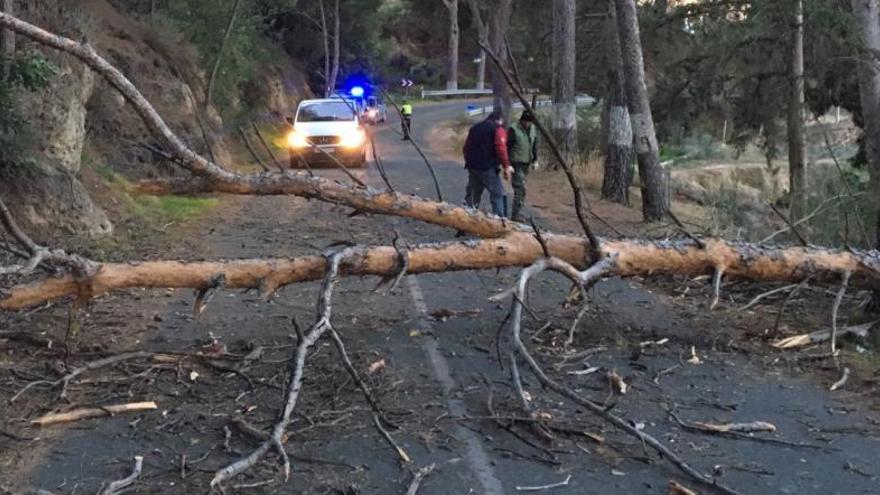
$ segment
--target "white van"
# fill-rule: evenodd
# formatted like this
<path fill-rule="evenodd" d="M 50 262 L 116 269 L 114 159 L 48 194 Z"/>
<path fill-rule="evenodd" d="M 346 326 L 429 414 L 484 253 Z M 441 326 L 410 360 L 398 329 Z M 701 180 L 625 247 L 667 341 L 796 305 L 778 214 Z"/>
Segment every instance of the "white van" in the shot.
<path fill-rule="evenodd" d="M 295 117 L 292 121 L 293 129 L 286 140 L 291 154 L 291 167 L 297 167 L 301 158 L 311 165 L 332 164 L 333 160 L 332 156 L 347 166 L 360 167 L 366 163 L 366 134 L 359 121 L 358 115 L 347 102 L 339 98 L 305 100 L 299 103 Z"/>

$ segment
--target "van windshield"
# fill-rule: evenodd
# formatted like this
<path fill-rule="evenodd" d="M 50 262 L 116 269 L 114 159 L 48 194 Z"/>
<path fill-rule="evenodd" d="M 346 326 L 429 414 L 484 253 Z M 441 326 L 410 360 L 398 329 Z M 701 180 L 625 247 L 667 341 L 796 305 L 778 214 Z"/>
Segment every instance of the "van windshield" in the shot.
<path fill-rule="evenodd" d="M 354 115 L 350 107 L 344 102 L 341 101 L 337 102 L 323 102 L 310 104 L 302 107 L 297 117 L 297 121 L 302 122 L 345 122 L 354 120 Z"/>

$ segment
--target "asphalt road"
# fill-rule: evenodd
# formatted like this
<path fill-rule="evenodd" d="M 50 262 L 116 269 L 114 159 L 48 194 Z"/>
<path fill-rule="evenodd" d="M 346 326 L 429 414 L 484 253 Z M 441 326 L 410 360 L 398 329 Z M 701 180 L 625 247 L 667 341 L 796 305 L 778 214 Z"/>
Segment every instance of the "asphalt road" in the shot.
<path fill-rule="evenodd" d="M 509 393 L 508 374 L 494 356 L 495 336 L 507 308 L 487 301 L 488 296 L 514 282 L 515 270 L 409 276 L 396 293 L 373 292 L 374 279 L 343 279 L 334 305 L 334 322 L 345 337 L 358 367 L 384 359 L 385 369 L 369 379 L 383 405 L 402 427 L 391 434 L 414 462 L 403 467 L 389 446 L 376 434 L 362 400 L 325 344 L 311 361 L 301 406 L 288 446 L 301 455 L 340 460 L 360 469 L 294 460 L 293 480 L 282 485 L 271 457 L 241 483 L 276 482 L 232 491 L 246 493 L 404 493 L 414 469 L 434 463 L 437 468 L 422 482 L 419 494 L 504 494 L 569 480 L 547 494 L 665 493 L 669 479 L 697 487 L 666 462 L 608 426 L 540 388 L 536 380 L 526 375 L 525 385 L 539 407 L 577 429 L 607 438 L 601 445 L 586 437 L 546 445 L 526 429 L 518 429 L 519 438 L 488 420 L 460 418 L 487 416 L 487 380 L 491 385 L 496 409 L 518 415 Z M 720 473 L 724 482 L 748 494 L 877 494 L 877 417 L 853 404 L 837 401 L 817 385 L 786 370 L 773 370 L 734 352 L 716 349 L 706 329 L 665 305 L 656 295 L 622 280 L 608 280 L 593 289 L 596 308 L 582 325 L 578 348 L 607 347 L 558 372 L 570 385 L 598 400 L 604 400 L 608 389 L 601 373 L 583 376 L 564 374 L 590 365 L 617 369 L 631 381 L 633 392 L 616 398 L 615 411 L 641 425 L 704 473 Z M 68 430 L 30 479 L 32 485 L 62 493 L 93 493 L 103 482 L 126 475 L 133 454 L 147 454 L 144 476 L 135 493 L 205 493 L 211 471 L 236 458 L 222 448 L 224 424 L 232 414 L 245 411 L 252 422 L 266 426 L 279 406 L 279 390 L 266 386 L 243 391 L 235 377 L 203 375 L 197 383 L 156 382 L 135 392 L 158 398 L 163 410 L 132 425 L 132 417 L 107 419 Z M 347 218 L 342 208 L 287 198 L 253 198 L 204 233 L 216 258 L 308 254 L 340 239 L 387 244 L 396 229 L 406 242 L 453 240 L 454 232 L 404 219 L 361 216 Z M 291 314 L 305 322 L 312 317 L 317 284 L 285 288 L 270 304 L 251 294 L 223 293 L 204 317 L 195 321 L 188 314 L 192 294 L 175 294 L 158 327 L 143 334 L 144 349 L 182 349 L 212 338 L 228 343 L 256 340 L 265 345 L 289 343 Z M 394 131 L 398 120 L 391 115 L 390 123 L 376 131 L 377 147 L 394 188 L 428 197 L 435 195 L 431 178 L 419 156 Z M 790 447 L 686 433 L 669 420 L 662 405 L 677 403 L 680 415 L 690 420 L 769 421 L 777 424 L 780 439 L 820 445 L 819 449 Z M 414 133 L 435 166 L 444 200 L 461 204 L 466 176 L 460 164 L 433 155 L 426 142 L 429 126 L 462 114 L 464 103 L 416 107 Z M 566 328 L 570 314 L 558 307 L 569 287 L 549 276 L 536 279 L 529 303 L 540 320 L 526 322 L 528 331 L 536 331 L 547 318 Z M 627 342 L 669 337 L 668 348 L 633 359 Z M 284 364 L 253 370 L 260 383 L 279 383 Z M 680 355 L 693 345 L 703 352 L 703 365 L 681 365 Z M 563 359 L 550 349 L 537 349 L 548 369 Z M 189 468 L 185 479 L 178 475 L 181 456 L 201 460 Z M 383 184 L 373 166 L 363 172 L 377 190 Z M 244 453 L 250 445 L 234 437 L 232 449 Z M 343 418 L 334 424 L 314 426 L 323 418 Z M 864 426 L 865 431 L 840 431 L 840 427 Z M 660 370 L 674 370 L 653 383 Z"/>

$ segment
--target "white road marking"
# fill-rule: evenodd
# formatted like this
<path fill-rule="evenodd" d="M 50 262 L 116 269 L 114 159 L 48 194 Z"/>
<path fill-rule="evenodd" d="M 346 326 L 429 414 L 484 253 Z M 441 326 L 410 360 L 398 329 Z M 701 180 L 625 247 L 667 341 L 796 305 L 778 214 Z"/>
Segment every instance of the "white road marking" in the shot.
<path fill-rule="evenodd" d="M 483 488 L 485 494 L 492 495 L 501 495 L 505 493 L 502 485 L 489 461 L 488 456 L 478 435 L 469 429 L 457 424 L 456 429 L 457 436 L 464 441 L 467 450 L 465 456 L 467 461 Z M 437 338 L 423 338 L 423 348 L 429 359 L 435 377 L 443 388 L 444 396 L 448 410 L 454 416 L 464 416 L 468 413 L 462 401 L 453 397 L 450 392 L 457 386 L 451 375 L 449 363 L 439 351 Z M 422 291 L 415 276 L 409 275 L 407 279 L 407 283 L 411 297 L 424 325 L 431 327 L 428 312 Z"/>
<path fill-rule="evenodd" d="M 457 437 L 463 441 L 466 447 L 465 459 L 474 475 L 476 476 L 485 495 L 505 495 L 502 484 L 489 461 L 489 457 L 480 438 L 476 433 L 458 423 L 455 428 Z M 424 338 L 422 347 L 428 358 L 435 378 L 442 386 L 446 406 L 450 414 L 461 417 L 467 415 L 467 409 L 463 401 L 453 397 L 451 392 L 457 385 L 451 375 L 449 363 L 440 352 L 438 343 L 436 338 Z M 409 292 L 424 327 L 431 327 L 430 318 L 421 288 L 415 275 L 410 275 L 405 278 Z M 371 184 L 381 184 L 381 179 L 375 166 L 371 162 L 365 170 Z"/>

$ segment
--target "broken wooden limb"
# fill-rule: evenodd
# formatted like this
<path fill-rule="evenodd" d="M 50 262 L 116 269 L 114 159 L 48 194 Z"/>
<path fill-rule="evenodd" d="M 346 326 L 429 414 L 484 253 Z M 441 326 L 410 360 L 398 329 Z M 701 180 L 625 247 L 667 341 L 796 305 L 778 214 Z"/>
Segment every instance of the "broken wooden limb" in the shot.
<path fill-rule="evenodd" d="M 111 482 L 105 489 L 100 492 L 100 495 L 116 495 L 133 484 L 138 478 L 142 472 L 143 460 L 143 456 L 138 455 L 134 457 L 135 464 L 132 472 L 128 477 Z"/>
<path fill-rule="evenodd" d="M 850 376 L 850 367 L 843 367 L 841 371 L 841 375 L 839 379 L 835 383 L 830 386 L 829 390 L 833 392 L 843 387 L 847 382 Z"/>
<path fill-rule="evenodd" d="M 657 451 L 663 457 L 693 479 L 728 495 L 739 493 L 733 489 L 726 486 L 716 479 L 705 475 L 693 468 L 665 445 L 652 436 L 611 412 L 608 408 L 583 397 L 573 390 L 549 377 L 530 353 L 521 338 L 521 325 L 522 305 L 529 280 L 539 273 L 546 271 L 554 271 L 574 281 L 584 279 L 589 270 L 581 272 L 563 260 L 544 257 L 522 271 L 517 283 L 513 299 L 513 307 L 510 313 L 510 337 L 517 354 L 523 358 L 542 386 L 579 405 L 626 433 L 639 439 L 643 444 Z"/>
<path fill-rule="evenodd" d="M 397 443 L 390 434 L 383 426 L 378 414 L 373 413 L 373 422 L 378 431 L 383 438 L 392 448 L 403 464 L 408 464 L 412 463 L 412 460 L 406 451 L 401 447 Z"/>
<path fill-rule="evenodd" d="M 242 126 L 239 126 L 238 129 L 248 151 L 251 155 L 257 162 L 260 166 L 264 172 L 269 172 L 269 168 L 253 147 L 248 137 L 246 132 Z"/>
<path fill-rule="evenodd" d="M 568 485 L 571 479 L 571 475 L 568 475 L 565 480 L 555 483 L 548 484 L 544 485 L 534 486 L 517 486 L 515 487 L 517 491 L 542 491 L 560 487 Z"/>
<path fill-rule="evenodd" d="M 673 480 L 669 480 L 667 487 L 667 495 L 699 495 L 697 491 L 692 490 L 681 484 Z"/>
<path fill-rule="evenodd" d="M 628 390 L 628 385 L 623 378 L 616 370 L 612 369 L 607 372 L 607 377 L 613 389 L 622 395 L 626 394 Z"/>
<path fill-rule="evenodd" d="M 590 244 L 591 261 L 598 261 L 601 257 L 601 241 L 594 233 L 587 219 L 587 211 L 607 225 L 605 221 L 596 215 L 589 207 L 586 197 L 574 172 L 573 167 L 569 164 L 556 141 L 554 135 L 550 133 L 540 119 L 536 118 L 534 122 L 543 139 L 548 145 L 565 173 L 574 196 L 574 204 L 576 216 Z M 508 86 L 520 101 L 524 109 L 535 116 L 539 115 L 532 107 L 528 99 L 519 89 L 514 82 L 512 77 L 491 48 L 487 39 L 477 39 L 477 41 L 484 54 L 488 55 Z"/>
<path fill-rule="evenodd" d="M 100 368 L 113 365 L 128 360 L 153 357 L 156 353 L 148 352 L 130 352 L 108 357 L 90 362 L 71 371 L 62 377 L 55 381 L 41 380 L 31 382 L 10 398 L 10 402 L 14 402 L 29 389 L 40 386 L 44 386 L 50 388 L 61 386 L 60 398 L 65 398 L 68 386 L 73 379 L 84 373 Z"/>
<path fill-rule="evenodd" d="M 53 413 L 45 415 L 30 421 L 31 424 L 42 427 L 56 424 L 79 421 L 80 420 L 107 416 L 111 416 L 115 414 L 131 412 L 138 412 L 157 409 L 158 405 L 152 401 L 141 402 L 111 405 L 94 408 L 82 408 L 60 413 Z"/>
<path fill-rule="evenodd" d="M 710 311 L 715 309 L 720 300 L 720 293 L 724 271 L 724 267 L 719 266 L 715 268 L 713 279 L 713 296 L 711 302 L 709 306 Z"/>
<path fill-rule="evenodd" d="M 834 304 L 832 308 L 831 321 L 830 349 L 832 354 L 837 352 L 836 346 L 837 336 L 837 323 L 839 308 L 845 294 L 851 273 L 847 271 L 843 273 L 841 287 L 836 295 Z"/>
<path fill-rule="evenodd" d="M 14 265 L 10 267 L 0 267 L 0 275 L 16 273 L 21 274 L 29 274 L 42 264 L 66 266 L 78 275 L 85 276 L 92 274 L 98 265 L 90 260 L 76 255 L 71 255 L 60 249 L 50 249 L 36 243 L 19 227 L 5 203 L 0 198 L 0 223 L 8 234 L 16 241 L 25 253 L 14 250 L 9 250 L 15 254 L 24 256 L 28 259 L 24 265 Z M 5 15 L 0 11 L 0 16 Z"/>
<path fill-rule="evenodd" d="M 349 357 L 343 341 L 338 332 L 331 326 L 329 332 L 335 346 L 340 355 L 340 357 L 347 372 L 360 390 L 377 417 L 384 423 L 394 428 L 398 426 L 388 420 L 369 388 L 360 376 Z M 384 360 L 381 360 L 381 367 L 385 365 Z M 375 372 L 372 367 L 370 373 Z"/>
<path fill-rule="evenodd" d="M 278 168 L 280 172 L 284 173 L 284 166 L 274 153 L 263 136 L 256 123 L 257 122 L 251 121 L 252 127 L 256 135 L 266 151 L 273 160 Z"/>
<path fill-rule="evenodd" d="M 225 482 L 256 465 L 270 449 L 274 449 L 281 459 L 284 477 L 288 481 L 290 474 L 290 462 L 283 445 L 286 430 L 297 402 L 302 385 L 306 358 L 311 347 L 320 339 L 322 335 L 331 329 L 332 295 L 338 276 L 341 262 L 350 253 L 351 247 L 342 251 L 328 255 L 325 257 L 326 271 L 318 302 L 318 310 L 315 322 L 305 333 L 295 349 L 283 409 L 268 438 L 256 449 L 247 456 L 217 471 L 210 483 L 211 487 L 221 486 Z"/>
<path fill-rule="evenodd" d="M 210 286 L 203 288 L 196 289 L 196 297 L 193 306 L 193 316 L 196 317 L 200 316 L 214 297 L 221 291 L 225 284 L 225 275 L 221 273 L 213 277 Z"/>
<path fill-rule="evenodd" d="M 429 171 L 431 175 L 437 196 L 438 202 L 443 202 L 443 198 L 438 179 L 434 168 L 412 135 L 409 128 L 407 130 L 408 137 L 407 141 L 411 144 L 422 159 Z M 387 90 L 383 86 L 382 90 L 387 100 L 390 102 L 397 112 L 402 121 L 405 121 L 401 110 L 395 100 Z"/>
<path fill-rule="evenodd" d="M 705 431 L 710 432 L 722 433 L 733 432 L 749 433 L 756 432 L 776 432 L 776 426 L 771 423 L 760 421 L 743 423 L 727 423 L 719 424 L 703 422 L 693 422 L 692 425 Z"/>
<path fill-rule="evenodd" d="M 763 299 L 772 295 L 782 292 L 786 292 L 796 288 L 799 284 L 789 284 L 784 286 L 780 287 L 764 292 L 756 296 L 748 303 L 741 308 L 740 307 L 740 311 L 746 311 L 754 306 Z"/>
<path fill-rule="evenodd" d="M 413 474 L 414 476 L 406 492 L 406 495 L 416 495 L 420 486 L 421 482 L 435 469 L 436 465 L 433 463 L 421 468 Z"/>
<path fill-rule="evenodd" d="M 829 327 L 815 332 L 788 337 L 777 341 L 771 344 L 774 347 L 781 349 L 787 349 L 805 346 L 825 342 L 831 339 L 832 331 Z M 880 320 L 877 320 L 863 324 L 838 328 L 836 334 L 837 338 L 850 334 L 863 338 L 867 336 L 870 329 L 874 327 Z"/>
<path fill-rule="evenodd" d="M 741 431 L 732 430 L 722 431 L 718 428 L 707 428 L 705 423 L 692 423 L 685 421 L 678 417 L 672 409 L 667 409 L 667 413 L 674 422 L 687 431 L 722 436 L 726 438 L 778 445 L 788 447 L 802 448 L 822 450 L 834 450 L 826 446 L 797 442 L 793 442 L 782 439 L 770 437 L 757 436 Z M 754 427 L 754 424 L 745 423 Z"/>

